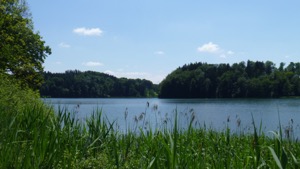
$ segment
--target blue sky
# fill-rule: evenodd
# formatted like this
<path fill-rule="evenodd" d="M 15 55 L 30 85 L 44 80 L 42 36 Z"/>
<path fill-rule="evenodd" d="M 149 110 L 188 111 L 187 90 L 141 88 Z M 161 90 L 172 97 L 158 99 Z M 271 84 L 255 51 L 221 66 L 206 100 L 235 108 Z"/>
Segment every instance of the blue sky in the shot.
<path fill-rule="evenodd" d="M 30 0 L 28 2 L 33 18 L 35 30 L 40 32 L 41 36 L 52 49 L 52 55 L 48 56 L 44 64 L 45 70 L 53 72 L 62 72 L 75 69 L 83 71 L 90 70 L 107 73 L 118 77 L 137 78 L 147 79 L 158 83 L 176 68 L 185 64 L 197 62 L 218 63 L 233 63 L 250 60 L 257 61 L 273 61 L 278 66 L 280 62 L 300 62 L 300 1 L 286 1 L 278 0 L 268 1 L 264 0 L 238 1 L 229 0 L 225 1 L 217 0 L 206 1 L 202 0 L 190 0 L 186 1 L 172 0 L 129 0 L 123 1 L 111 0 L 107 1 L 99 0 Z"/>

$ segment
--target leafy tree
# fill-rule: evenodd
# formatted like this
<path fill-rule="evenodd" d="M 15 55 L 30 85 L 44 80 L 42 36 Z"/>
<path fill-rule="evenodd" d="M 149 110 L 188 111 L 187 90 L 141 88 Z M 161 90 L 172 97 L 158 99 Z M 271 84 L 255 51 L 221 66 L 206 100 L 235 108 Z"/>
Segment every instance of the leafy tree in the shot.
<path fill-rule="evenodd" d="M 284 69 L 285 63 L 283 62 L 281 62 L 279 67 L 279 71 L 283 71 Z"/>
<path fill-rule="evenodd" d="M 38 32 L 34 32 L 32 20 L 25 0 L 1 0 L 0 3 L 0 72 L 10 74 L 16 78 L 21 80 L 23 84 L 28 86 L 34 89 L 38 89 L 38 88 L 42 83 L 43 78 L 42 77 L 43 67 L 42 65 L 47 55 L 52 53 L 49 47 L 44 45 L 46 44 L 42 39 Z"/>
<path fill-rule="evenodd" d="M 294 62 L 292 62 L 286 67 L 286 71 L 293 72 L 297 71 L 296 70 L 296 64 L 295 66 Z"/>
<path fill-rule="evenodd" d="M 276 68 L 274 63 L 270 61 L 266 61 L 265 64 L 265 70 L 267 75 L 269 75 L 273 72 L 274 72 Z"/>

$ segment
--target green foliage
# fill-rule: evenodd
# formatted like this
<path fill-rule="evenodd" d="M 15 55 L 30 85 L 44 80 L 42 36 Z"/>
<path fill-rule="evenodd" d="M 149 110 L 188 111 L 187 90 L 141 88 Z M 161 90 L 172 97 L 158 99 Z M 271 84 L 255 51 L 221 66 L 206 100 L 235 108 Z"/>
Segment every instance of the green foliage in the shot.
<path fill-rule="evenodd" d="M 21 81 L 14 79 L 9 75 L 0 73 L 0 141 L 0 168 L 25 168 L 26 163 L 31 163 L 31 157 L 36 156 L 37 163 L 42 157 L 40 153 L 45 150 L 40 147 L 35 147 L 40 151 L 37 151 L 33 154 L 27 156 L 23 155 L 33 147 L 30 146 L 33 140 L 37 141 L 41 135 L 40 131 L 41 127 L 48 123 L 48 117 L 55 115 L 45 107 L 39 97 L 38 93 L 28 88 L 21 86 Z M 41 144 L 46 144 L 46 142 L 41 142 Z"/>
<path fill-rule="evenodd" d="M 45 83 L 41 86 L 40 92 L 42 96 L 51 97 L 76 98 L 86 98 L 109 97 L 155 97 L 157 92 L 157 86 L 152 83 L 151 81 L 138 79 L 134 80 L 133 79 L 119 78 L 102 73 L 90 71 L 82 72 L 76 70 L 74 71 L 67 71 L 64 73 L 56 73 L 44 72 Z"/>
<path fill-rule="evenodd" d="M 41 84 L 43 79 L 42 76 L 44 59 L 45 59 L 47 55 L 51 53 L 50 48 L 46 46 L 39 33 L 35 33 L 33 29 L 33 25 L 28 8 L 26 1 L 22 0 L 1 0 L 0 3 L 0 72 L 4 72 L 12 75 L 16 78 L 22 81 L 23 84 L 28 86 L 33 89 L 37 89 Z"/>
<path fill-rule="evenodd" d="M 22 85 L 21 81 L 17 80 L 6 74 L 0 73 L 0 110 L 5 112 L 7 111 L 11 112 L 15 112 L 22 111 L 26 106 L 30 106 L 34 105 L 38 103 L 41 104 L 41 102 L 39 99 L 39 94 L 36 92 L 31 90 L 31 89 L 24 87 L 22 87 Z"/>
<path fill-rule="evenodd" d="M 264 62 L 254 61 L 248 61 L 246 65 L 245 62 L 236 63 L 231 65 L 227 64 L 218 64 L 196 63 L 182 66 L 177 69 L 167 76 L 161 83 L 159 97 L 164 98 L 271 98 L 295 96 L 300 96 L 300 63 L 295 63 L 291 62 L 285 69 L 283 62 L 278 69 L 274 66 L 276 65 L 270 61 Z"/>

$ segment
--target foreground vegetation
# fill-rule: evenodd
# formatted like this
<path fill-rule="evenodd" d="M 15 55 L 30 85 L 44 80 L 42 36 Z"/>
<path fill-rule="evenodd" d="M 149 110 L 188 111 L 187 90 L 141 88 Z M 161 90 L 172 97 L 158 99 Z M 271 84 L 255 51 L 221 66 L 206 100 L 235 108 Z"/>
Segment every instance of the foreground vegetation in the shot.
<path fill-rule="evenodd" d="M 46 113 L 42 107 L 27 108 L 19 115 L 2 119 L 0 124 L 7 124 L 7 126 L 1 128 L 0 161 L 0 168 L 279 168 L 299 168 L 300 144 L 289 140 L 283 140 L 278 133 L 274 133 L 274 138 L 267 137 L 261 133 L 254 129 L 254 134 L 246 134 L 238 135 L 231 133 L 229 129 L 222 132 L 216 132 L 211 130 L 190 128 L 184 132 L 176 127 L 172 130 L 152 131 L 135 133 L 131 132 L 123 134 L 113 129 L 113 124 L 103 120 L 100 113 L 94 114 L 91 118 L 86 121 L 87 126 L 85 127 L 77 122 L 69 113 L 61 112 L 56 117 L 50 116 Z"/>
<path fill-rule="evenodd" d="M 175 119 L 166 121 L 160 128 L 152 129 L 145 121 L 145 116 L 138 117 L 132 127 L 128 126 L 126 132 L 121 132 L 115 127 L 117 122 L 108 122 L 100 111 L 95 112 L 92 116 L 82 123 L 76 120 L 73 114 L 61 109 L 55 115 L 52 109 L 42 104 L 34 92 L 29 89 L 21 88 L 17 82 L 7 77 L 0 77 L 5 80 L 0 81 L 1 88 L 0 117 L 0 168 L 300 168 L 300 145 L 297 141 L 282 137 L 281 130 L 274 132 L 272 137 L 268 137 L 253 124 L 252 134 L 243 132 L 233 133 L 228 128 L 223 131 L 219 132 L 204 128 L 195 128 L 197 122 L 193 116 L 189 116 L 190 125 L 184 130 L 180 129 L 177 122 L 177 115 L 174 115 Z M 167 128 L 167 123 L 172 123 L 172 128 Z"/>

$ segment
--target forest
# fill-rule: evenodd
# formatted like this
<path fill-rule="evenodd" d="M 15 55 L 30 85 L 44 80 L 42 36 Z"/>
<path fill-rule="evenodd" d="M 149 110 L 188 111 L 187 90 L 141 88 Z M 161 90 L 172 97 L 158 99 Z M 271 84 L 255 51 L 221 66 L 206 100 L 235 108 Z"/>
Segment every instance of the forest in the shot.
<path fill-rule="evenodd" d="M 97 98 L 102 97 L 106 98 L 111 97 L 157 97 L 157 93 L 156 93 L 158 86 L 153 84 L 151 81 L 138 79 L 117 78 L 113 76 L 103 73 L 91 71 L 82 72 L 78 70 L 70 70 L 63 73 L 57 73 L 45 72 L 43 73 L 44 79 L 44 83 L 40 89 L 40 93 L 42 97 L 67 98 Z"/>
<path fill-rule="evenodd" d="M 231 65 L 229 64 L 221 64 L 193 63 L 178 68 L 167 76 L 161 83 L 159 97 L 162 98 L 268 98 L 291 97 L 300 96 L 300 63 L 295 63 L 291 62 L 287 67 L 284 63 L 280 63 L 279 67 L 276 67 L 274 63 L 270 61 L 263 62 L 259 61 L 252 61 L 248 60 L 245 64 L 245 62 L 235 63 Z"/>
<path fill-rule="evenodd" d="M 158 85 L 154 84 L 150 81 L 146 80 L 136 79 L 119 78 L 103 73 L 91 71 L 82 72 L 78 70 L 70 70 L 63 73 L 58 73 L 44 72 L 43 74 L 45 81 L 40 90 L 41 97 L 68 98 L 93 98 L 102 97 L 106 98 L 111 97 L 150 97 L 171 98 L 268 98 L 291 97 L 300 96 L 300 63 L 296 63 L 292 62 L 287 65 L 281 62 L 278 68 L 273 62 L 269 61 L 264 62 L 260 61 L 252 61 L 248 60 L 247 62 L 233 63 L 235 64 L 211 64 L 199 62 L 187 64 L 178 68 L 172 72 Z"/>

